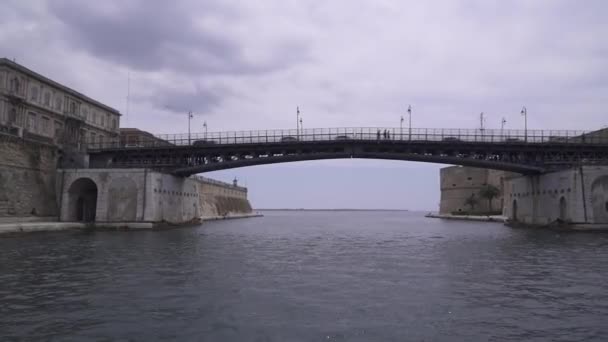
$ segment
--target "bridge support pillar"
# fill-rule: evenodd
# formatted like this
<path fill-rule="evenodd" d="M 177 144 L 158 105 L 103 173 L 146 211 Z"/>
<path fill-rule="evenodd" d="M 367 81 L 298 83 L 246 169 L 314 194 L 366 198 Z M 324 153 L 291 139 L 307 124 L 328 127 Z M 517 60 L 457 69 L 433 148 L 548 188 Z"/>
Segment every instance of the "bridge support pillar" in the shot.
<path fill-rule="evenodd" d="M 504 214 L 512 225 L 551 226 L 562 226 L 577 229 L 608 229 L 608 166 L 584 166 L 576 168 L 531 176 L 520 176 L 509 179 L 506 184 L 504 192 Z"/>

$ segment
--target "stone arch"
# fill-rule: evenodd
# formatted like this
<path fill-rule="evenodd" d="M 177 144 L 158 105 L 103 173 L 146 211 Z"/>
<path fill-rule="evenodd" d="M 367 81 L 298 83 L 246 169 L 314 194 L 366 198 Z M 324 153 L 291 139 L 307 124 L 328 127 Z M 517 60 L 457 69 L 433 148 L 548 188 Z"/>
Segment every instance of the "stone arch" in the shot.
<path fill-rule="evenodd" d="M 568 208 L 566 199 L 562 196 L 559 201 L 559 219 L 562 221 L 567 221 L 569 220 L 568 213 Z"/>
<path fill-rule="evenodd" d="M 518 205 L 517 200 L 513 200 L 512 207 L 512 215 L 511 219 L 514 221 L 518 221 Z"/>
<path fill-rule="evenodd" d="M 137 185 L 134 180 L 127 177 L 122 177 L 111 180 L 108 190 L 108 201 L 107 205 L 108 211 L 108 221 L 119 222 L 132 222 L 136 221 L 137 212 L 138 194 Z"/>
<path fill-rule="evenodd" d="M 601 176 L 595 180 L 592 184 L 591 189 L 591 200 L 592 204 L 593 216 L 594 223 L 608 223 L 608 176 Z"/>
<path fill-rule="evenodd" d="M 98 192 L 98 188 L 95 182 L 89 178 L 79 178 L 70 185 L 68 192 L 68 210 L 66 220 L 69 221 L 94 222 L 96 218 Z"/>

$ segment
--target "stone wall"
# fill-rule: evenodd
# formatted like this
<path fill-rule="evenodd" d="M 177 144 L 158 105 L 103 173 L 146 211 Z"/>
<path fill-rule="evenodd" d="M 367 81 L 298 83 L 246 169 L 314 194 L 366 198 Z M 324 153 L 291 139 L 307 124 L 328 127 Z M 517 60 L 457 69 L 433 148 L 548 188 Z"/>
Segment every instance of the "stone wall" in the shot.
<path fill-rule="evenodd" d="M 512 221 L 533 225 L 545 225 L 560 221 L 576 224 L 608 224 L 608 166 L 587 166 L 583 167 L 534 176 L 520 176 L 507 181 L 506 191 L 505 215 Z"/>
<path fill-rule="evenodd" d="M 57 148 L 51 145 L 30 141 L 0 133 L 0 222 L 9 222 L 51 220 L 56 220 L 58 215 L 58 203 L 55 190 L 56 180 L 56 169 L 58 154 Z"/>
<path fill-rule="evenodd" d="M 245 188 L 201 177 L 196 177 L 200 182 L 199 192 L 200 196 L 202 217 L 207 219 L 224 217 L 234 215 L 248 214 L 252 212 L 251 206 L 247 198 L 247 189 Z"/>
<path fill-rule="evenodd" d="M 475 214 L 487 213 L 490 211 L 502 211 L 503 205 L 504 180 L 514 174 L 502 171 L 458 166 L 452 166 L 440 169 L 440 187 L 441 191 L 440 214 L 449 214 L 463 212 Z M 491 207 L 488 200 L 480 197 L 479 192 L 487 184 L 493 185 L 501 191 L 500 195 L 492 200 Z M 466 204 L 467 199 L 472 196 L 478 201 L 474 208 L 472 208 Z"/>
<path fill-rule="evenodd" d="M 199 220 L 251 213 L 251 207 L 247 199 L 247 189 L 200 177 L 183 178 L 144 169 L 76 169 L 61 171 L 61 200 L 62 206 L 61 221 L 78 221 L 86 218 L 86 213 L 89 199 L 96 199 L 94 206 L 94 222 L 147 222 L 180 224 Z M 95 186 L 83 186 L 83 180 Z"/>

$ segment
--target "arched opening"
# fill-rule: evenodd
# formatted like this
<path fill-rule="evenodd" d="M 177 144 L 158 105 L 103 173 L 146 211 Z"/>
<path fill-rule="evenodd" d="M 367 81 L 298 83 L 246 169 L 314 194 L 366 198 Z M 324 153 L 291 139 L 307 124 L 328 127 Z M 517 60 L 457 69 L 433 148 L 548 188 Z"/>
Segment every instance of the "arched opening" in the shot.
<path fill-rule="evenodd" d="M 515 200 L 513 200 L 512 209 L 512 219 L 513 221 L 517 221 L 518 219 L 518 210 L 517 201 Z"/>
<path fill-rule="evenodd" d="M 66 219 L 69 221 L 90 222 L 94 222 L 96 217 L 97 204 L 98 190 L 96 185 L 90 178 L 80 178 L 72 183 L 68 191 L 68 216 Z"/>
<path fill-rule="evenodd" d="M 562 221 L 566 221 L 568 220 L 567 207 L 567 203 L 565 197 L 561 197 L 559 203 L 559 219 Z"/>

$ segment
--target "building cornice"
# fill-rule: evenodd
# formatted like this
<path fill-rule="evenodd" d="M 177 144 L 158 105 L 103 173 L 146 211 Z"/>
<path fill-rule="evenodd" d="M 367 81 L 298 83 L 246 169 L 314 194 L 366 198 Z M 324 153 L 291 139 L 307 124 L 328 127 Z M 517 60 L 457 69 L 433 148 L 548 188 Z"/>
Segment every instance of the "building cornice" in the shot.
<path fill-rule="evenodd" d="M 5 66 L 14 69 L 40 81 L 48 84 L 54 87 L 58 88 L 67 93 L 84 101 L 88 102 L 104 109 L 113 113 L 113 114 L 121 116 L 120 112 L 117 110 L 68 87 L 63 85 L 44 76 L 21 65 L 6 58 L 0 58 L 0 67 Z"/>

